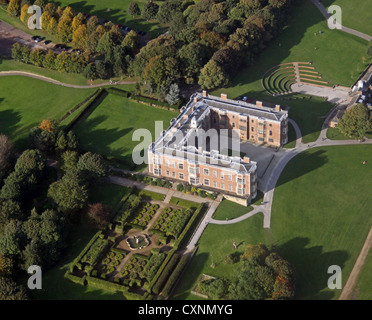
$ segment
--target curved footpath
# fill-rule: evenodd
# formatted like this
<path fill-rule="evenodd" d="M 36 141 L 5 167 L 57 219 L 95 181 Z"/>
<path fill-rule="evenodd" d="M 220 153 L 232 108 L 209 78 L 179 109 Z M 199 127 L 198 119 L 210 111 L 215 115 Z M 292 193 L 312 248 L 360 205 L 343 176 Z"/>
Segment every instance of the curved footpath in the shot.
<path fill-rule="evenodd" d="M 0 76 L 23 76 L 32 78 L 48 82 L 54 84 L 66 87 L 84 89 L 100 87 L 105 86 L 111 86 L 123 84 L 134 84 L 137 82 L 133 81 L 118 81 L 116 84 L 108 82 L 103 83 L 99 84 L 85 85 L 75 85 L 61 82 L 57 80 L 44 76 L 28 72 L 20 71 L 0 71 Z"/>
<path fill-rule="evenodd" d="M 345 27 L 341 25 L 342 26 L 338 26 L 338 30 L 339 29 L 344 32 L 348 33 L 363 39 L 367 41 L 371 41 L 372 40 L 372 36 L 370 36 L 368 35 L 353 29 Z M 324 5 L 318 0 L 311 0 L 325 18 L 327 20 L 331 17 Z"/>

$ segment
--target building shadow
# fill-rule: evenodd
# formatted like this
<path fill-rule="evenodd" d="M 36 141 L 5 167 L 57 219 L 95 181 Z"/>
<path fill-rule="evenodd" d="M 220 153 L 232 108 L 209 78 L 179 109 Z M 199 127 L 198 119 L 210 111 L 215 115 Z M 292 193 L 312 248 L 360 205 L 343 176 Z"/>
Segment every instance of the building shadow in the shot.
<path fill-rule="evenodd" d="M 311 150 L 305 151 L 299 154 L 293 159 L 289 161 L 286 167 L 281 174 L 277 182 L 275 187 L 278 187 L 298 178 L 303 176 L 319 168 L 328 163 L 328 159 L 324 150 L 318 150 Z M 296 161 L 296 165 L 290 165 L 291 161 Z"/>
<path fill-rule="evenodd" d="M 186 267 L 175 289 L 171 298 L 173 300 L 185 300 L 190 294 L 194 286 L 200 277 L 203 269 L 208 259 L 209 255 L 208 253 L 202 253 L 198 254 L 195 254 L 192 258 L 190 265 Z"/>

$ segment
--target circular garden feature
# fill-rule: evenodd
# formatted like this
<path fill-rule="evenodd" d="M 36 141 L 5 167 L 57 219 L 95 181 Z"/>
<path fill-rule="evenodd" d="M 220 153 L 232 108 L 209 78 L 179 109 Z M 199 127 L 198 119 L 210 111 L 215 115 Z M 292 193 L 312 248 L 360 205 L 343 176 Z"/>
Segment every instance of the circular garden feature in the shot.
<path fill-rule="evenodd" d="M 127 238 L 126 241 L 128 245 L 128 246 L 131 250 L 135 250 L 142 249 L 148 246 L 150 243 L 147 236 L 147 235 L 142 234 L 144 235 L 135 235 Z"/>

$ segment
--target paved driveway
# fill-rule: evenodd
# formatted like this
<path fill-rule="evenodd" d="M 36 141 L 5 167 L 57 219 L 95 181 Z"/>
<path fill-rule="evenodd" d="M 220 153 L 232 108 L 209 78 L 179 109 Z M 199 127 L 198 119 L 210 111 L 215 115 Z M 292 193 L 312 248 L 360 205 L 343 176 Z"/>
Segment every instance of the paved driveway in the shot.
<path fill-rule="evenodd" d="M 247 155 L 251 160 L 257 162 L 257 178 L 262 179 L 267 170 L 268 167 L 274 159 L 280 158 L 283 153 L 283 149 L 276 150 L 276 148 L 257 146 L 247 142 L 242 142 L 240 145 L 241 151 Z"/>

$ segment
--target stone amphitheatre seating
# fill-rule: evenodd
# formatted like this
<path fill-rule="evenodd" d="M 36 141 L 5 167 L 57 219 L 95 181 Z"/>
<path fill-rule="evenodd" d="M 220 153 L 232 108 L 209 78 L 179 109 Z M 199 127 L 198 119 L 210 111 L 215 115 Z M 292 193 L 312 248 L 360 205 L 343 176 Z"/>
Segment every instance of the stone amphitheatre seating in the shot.
<path fill-rule="evenodd" d="M 292 93 L 291 86 L 295 83 L 305 83 L 309 84 L 325 86 L 329 86 L 329 83 L 323 80 L 321 76 L 315 69 L 310 62 L 296 62 L 292 63 L 287 63 L 281 64 L 272 68 L 265 72 L 262 78 L 262 84 L 266 91 L 273 95 L 283 95 Z"/>

